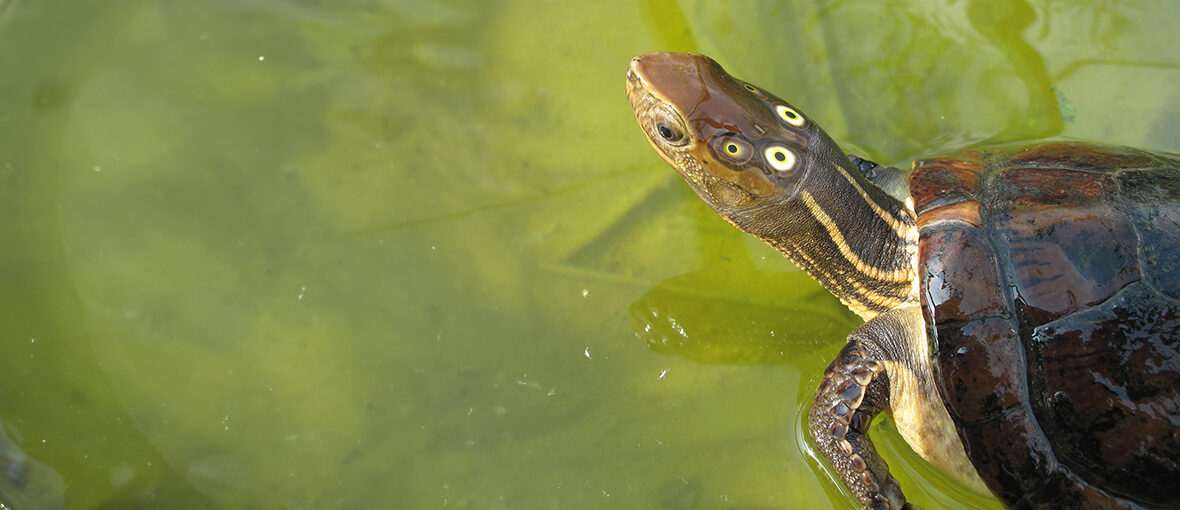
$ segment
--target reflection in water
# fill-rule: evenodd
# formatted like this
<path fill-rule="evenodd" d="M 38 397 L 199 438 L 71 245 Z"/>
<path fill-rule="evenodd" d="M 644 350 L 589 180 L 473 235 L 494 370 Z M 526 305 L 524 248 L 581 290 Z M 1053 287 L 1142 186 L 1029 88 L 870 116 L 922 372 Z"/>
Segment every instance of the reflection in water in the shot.
<path fill-rule="evenodd" d="M 638 299 L 630 308 L 633 330 L 653 351 L 673 355 L 699 363 L 733 365 L 775 364 L 786 363 L 806 352 L 821 347 L 855 327 L 856 319 L 803 272 L 762 273 L 747 269 L 725 272 L 716 268 L 672 277 L 662 282 Z"/>
<path fill-rule="evenodd" d="M 0 508 L 6 507 L 15 510 L 51 510 L 64 508 L 63 497 L 65 485 L 62 476 L 45 464 L 29 457 L 17 445 L 8 435 L 4 427 L 0 425 Z"/>
<path fill-rule="evenodd" d="M 968 5 L 968 18 L 975 30 L 989 40 L 1008 59 L 1008 63 L 1025 85 L 1028 95 L 1025 108 L 1014 110 L 1009 118 L 1007 129 L 993 137 L 993 142 L 1044 138 L 1061 134 L 1064 128 L 1063 116 L 1058 106 L 1058 93 L 1053 89 L 1045 59 L 1038 50 L 1023 38 L 1023 33 L 1036 20 L 1036 12 L 1027 2 L 1019 0 L 985 2 L 975 1 Z"/>

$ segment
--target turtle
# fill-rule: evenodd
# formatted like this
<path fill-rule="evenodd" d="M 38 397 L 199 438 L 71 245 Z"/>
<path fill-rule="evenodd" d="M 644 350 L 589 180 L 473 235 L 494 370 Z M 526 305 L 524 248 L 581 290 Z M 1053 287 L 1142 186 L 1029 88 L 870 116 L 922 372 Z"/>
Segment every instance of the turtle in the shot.
<path fill-rule="evenodd" d="M 715 60 L 700 54 L 654 52 L 631 59 L 625 88 L 638 122 L 653 148 L 721 218 L 777 249 L 866 322 L 854 328 L 821 377 L 807 417 L 810 440 L 850 494 L 866 508 L 903 508 L 911 506 L 869 437 L 875 415 L 888 412 L 900 435 L 919 455 L 966 486 L 992 495 L 1010 508 L 1180 508 L 1180 220 L 1180 157 L 1169 153 L 1059 139 L 919 157 L 910 173 L 845 153 L 829 135 L 799 109 L 755 85 L 729 75 Z"/>

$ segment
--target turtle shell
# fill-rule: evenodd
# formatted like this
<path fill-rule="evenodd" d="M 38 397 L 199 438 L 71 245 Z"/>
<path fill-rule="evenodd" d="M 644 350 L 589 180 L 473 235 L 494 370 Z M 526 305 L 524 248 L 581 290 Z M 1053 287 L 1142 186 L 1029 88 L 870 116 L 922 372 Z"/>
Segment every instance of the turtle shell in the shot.
<path fill-rule="evenodd" d="M 917 160 L 910 182 L 920 230 L 920 278 L 923 311 L 932 343 L 936 381 L 973 464 L 994 493 L 1013 507 L 1052 503 L 1061 507 L 1098 508 L 1127 506 L 1174 507 L 1180 505 L 1180 309 L 1180 157 L 1131 149 L 1078 143 L 1052 143 L 1004 150 L 963 152 Z"/>

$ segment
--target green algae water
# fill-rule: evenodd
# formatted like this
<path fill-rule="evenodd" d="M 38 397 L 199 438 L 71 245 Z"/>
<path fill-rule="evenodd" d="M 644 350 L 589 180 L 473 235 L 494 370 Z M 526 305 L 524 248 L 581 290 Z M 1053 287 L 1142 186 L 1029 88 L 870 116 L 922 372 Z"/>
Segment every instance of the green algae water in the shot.
<path fill-rule="evenodd" d="M 658 0 L 569 4 L 533 1 L 111 1 L 0 0 L 0 503 L 11 509 L 218 508 L 590 508 L 729 509 L 852 508 L 808 449 L 801 426 L 814 386 L 857 319 L 776 253 L 727 226 L 649 149 L 622 94 L 628 59 L 653 49 L 708 53 L 735 75 L 765 87 L 805 110 L 849 150 L 901 166 L 920 154 L 982 142 L 1071 137 L 1180 153 L 1180 39 L 1163 20 L 1180 18 L 1179 5 L 1167 2 L 718 2 Z M 912 454 L 884 418 L 874 437 L 912 501 L 926 508 L 998 508 L 996 502 L 957 486 Z"/>

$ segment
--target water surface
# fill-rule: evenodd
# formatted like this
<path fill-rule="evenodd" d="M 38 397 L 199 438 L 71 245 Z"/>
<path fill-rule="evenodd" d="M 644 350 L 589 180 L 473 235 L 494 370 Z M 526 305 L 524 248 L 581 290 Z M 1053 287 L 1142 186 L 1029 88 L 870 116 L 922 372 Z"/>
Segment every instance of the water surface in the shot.
<path fill-rule="evenodd" d="M 705 208 L 645 143 L 622 94 L 626 64 L 636 54 L 661 49 L 710 53 L 733 73 L 791 100 L 852 150 L 895 165 L 927 152 L 978 142 L 1066 136 L 1180 152 L 1178 36 L 1158 20 L 1180 16 L 1175 4 L 1164 2 L 675 2 L 279 1 L 6 1 L 0 1 L 0 355 L 0 500 L 11 508 L 466 508 L 592 508 L 745 509 L 850 507 L 809 457 L 799 425 L 813 386 L 856 319 L 774 252 L 736 232 Z M 912 455 L 884 419 L 877 439 L 913 501 L 928 508 L 994 507 L 943 478 Z M 661 342 L 641 327 L 662 320 Z"/>

